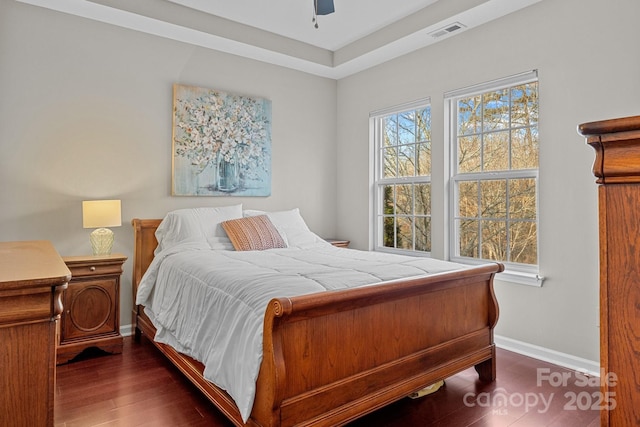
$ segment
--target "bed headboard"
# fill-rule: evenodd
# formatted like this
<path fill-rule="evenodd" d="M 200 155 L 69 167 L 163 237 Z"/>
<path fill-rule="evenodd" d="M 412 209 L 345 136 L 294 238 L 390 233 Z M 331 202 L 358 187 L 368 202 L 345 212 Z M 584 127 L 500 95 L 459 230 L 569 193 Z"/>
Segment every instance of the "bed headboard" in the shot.
<path fill-rule="evenodd" d="M 133 288 L 134 302 L 139 282 L 154 258 L 154 252 L 157 246 L 157 241 L 155 236 L 155 232 L 162 219 L 140 219 L 134 218 L 131 222 L 134 229 L 134 259 L 132 285 Z"/>

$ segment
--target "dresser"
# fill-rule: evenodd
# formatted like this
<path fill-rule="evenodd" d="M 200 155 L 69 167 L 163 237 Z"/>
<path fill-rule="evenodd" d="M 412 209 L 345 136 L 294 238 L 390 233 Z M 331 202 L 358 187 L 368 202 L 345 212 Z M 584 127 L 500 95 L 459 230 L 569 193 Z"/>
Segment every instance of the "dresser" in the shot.
<path fill-rule="evenodd" d="M 51 243 L 47 241 L 25 241 L 21 242 L 0 242 L 0 420 L 0 424 L 14 427 L 53 426 L 53 408 L 55 387 L 56 329 L 56 320 L 62 312 L 62 293 L 71 277 L 71 273 Z"/>
<path fill-rule="evenodd" d="M 123 264 L 128 257 L 120 254 L 113 254 L 101 256 L 71 256 L 62 258 L 73 275 L 63 295 L 64 310 L 59 323 L 59 330 L 57 352 L 57 364 L 68 362 L 87 348 L 94 347 L 110 353 L 121 353 L 123 346 L 123 338 L 119 331 L 120 304 L 120 278 L 123 271 Z"/>
<path fill-rule="evenodd" d="M 596 152 L 593 170 L 598 185 L 599 213 L 600 289 L 600 330 L 601 386 L 603 401 L 601 407 L 601 426 L 627 427 L 640 424 L 640 116 L 636 116 L 581 124 L 578 131 Z"/>

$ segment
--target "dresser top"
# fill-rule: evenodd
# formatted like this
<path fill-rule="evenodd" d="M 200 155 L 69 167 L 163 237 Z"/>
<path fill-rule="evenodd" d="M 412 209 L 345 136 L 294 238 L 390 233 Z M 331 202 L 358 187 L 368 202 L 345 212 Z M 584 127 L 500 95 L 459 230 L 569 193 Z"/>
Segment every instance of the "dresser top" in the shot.
<path fill-rule="evenodd" d="M 34 241 L 0 242 L 0 290 L 25 288 L 46 285 L 56 286 L 67 283 L 71 277 L 71 273 L 50 241 L 41 240 Z"/>
<path fill-rule="evenodd" d="M 640 116 L 632 116 L 626 117 L 599 121 L 580 124 L 578 127 L 578 133 L 584 136 L 599 135 L 632 131 L 636 131 L 640 129 Z"/>

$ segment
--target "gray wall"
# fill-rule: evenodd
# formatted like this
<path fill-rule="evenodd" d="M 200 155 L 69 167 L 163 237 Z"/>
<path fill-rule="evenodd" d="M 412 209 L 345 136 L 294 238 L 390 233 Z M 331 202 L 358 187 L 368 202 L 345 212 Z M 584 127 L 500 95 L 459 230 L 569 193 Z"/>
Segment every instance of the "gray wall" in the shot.
<path fill-rule="evenodd" d="M 336 224 L 336 170 L 335 125 L 336 81 L 326 79 L 168 40 L 8 0 L 0 0 L 0 241 L 42 239 L 50 240 L 62 255 L 90 255 L 89 230 L 82 229 L 81 200 L 119 197 L 122 201 L 122 226 L 114 229 L 116 241 L 114 251 L 133 257 L 132 218 L 160 218 L 169 210 L 200 205 L 215 206 L 242 203 L 248 208 L 278 210 L 299 207 L 308 224 L 320 235 L 334 236 Z M 267 98 L 272 101 L 272 195 L 267 198 L 201 197 L 171 197 L 172 83 L 188 84 Z M 122 279 L 121 325 L 131 324 L 131 261 L 127 261 Z"/>
<path fill-rule="evenodd" d="M 539 69 L 540 107 L 540 271 L 547 279 L 542 288 L 499 282 L 495 285 L 501 312 L 496 334 L 594 361 L 599 360 L 598 301 L 598 244 L 597 191 L 591 171 L 594 152 L 576 132 L 576 126 L 582 122 L 640 114 L 640 57 L 638 53 L 640 2 L 633 0 L 600 1 L 596 0 L 545 0 L 516 13 L 338 82 L 338 235 L 350 237 L 355 246 L 365 248 L 369 246 L 368 214 L 369 139 L 367 126 L 369 112 L 428 96 L 432 102 L 433 152 L 433 255 L 443 256 L 446 233 L 444 213 L 444 199 L 447 183 L 442 177 L 448 148 L 444 145 L 444 92 L 534 69 Z"/>

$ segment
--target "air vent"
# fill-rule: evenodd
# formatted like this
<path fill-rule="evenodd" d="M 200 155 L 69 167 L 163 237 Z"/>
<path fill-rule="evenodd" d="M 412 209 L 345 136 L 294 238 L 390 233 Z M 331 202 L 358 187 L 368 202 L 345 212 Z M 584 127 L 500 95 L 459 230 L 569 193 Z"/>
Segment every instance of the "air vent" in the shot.
<path fill-rule="evenodd" d="M 450 24 L 443 28 L 437 30 L 433 32 L 432 32 L 428 34 L 434 38 L 437 38 L 466 28 L 464 25 L 458 22 L 453 22 L 455 23 Z"/>

